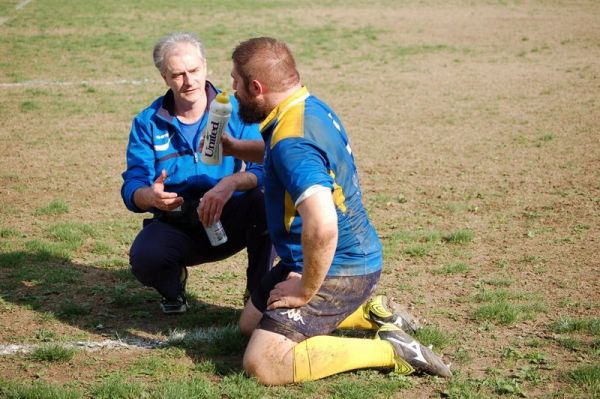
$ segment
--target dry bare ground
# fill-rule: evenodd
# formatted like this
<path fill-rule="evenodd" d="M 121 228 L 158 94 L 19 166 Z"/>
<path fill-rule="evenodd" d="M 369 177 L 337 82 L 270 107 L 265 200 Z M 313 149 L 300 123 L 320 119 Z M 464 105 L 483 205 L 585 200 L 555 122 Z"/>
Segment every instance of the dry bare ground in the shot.
<path fill-rule="evenodd" d="M 237 41 L 259 33 L 286 38 L 296 53 L 303 80 L 311 92 L 331 104 L 347 127 L 359 168 L 365 202 L 386 249 L 385 271 L 377 291 L 393 297 L 450 342 L 442 350 L 461 380 L 483 396 L 524 394 L 530 397 L 592 396 L 600 392 L 576 388 L 564 375 L 586 364 L 598 369 L 599 337 L 588 330 L 569 336 L 556 327 L 561 320 L 586 320 L 597 324 L 600 316 L 600 3 L 593 1 L 473 1 L 441 2 L 316 3 L 302 10 L 290 3 L 288 8 L 220 9 L 213 18 L 238 21 L 239 30 L 226 30 L 227 43 L 214 39 L 208 43 L 211 78 L 221 86 L 229 86 L 229 51 Z M 192 270 L 190 286 L 196 297 L 196 311 L 182 319 L 162 317 L 151 290 L 124 285 L 128 247 L 142 218 L 125 211 L 118 193 L 130 120 L 134 114 L 165 90 L 150 63 L 150 46 L 170 25 L 163 22 L 146 35 L 131 13 L 131 37 L 144 37 L 135 61 L 100 48 L 55 54 L 44 46 L 39 37 L 69 35 L 76 27 L 42 28 L 34 24 L 37 4 L 33 2 L 0 26 L 0 80 L 0 218 L 2 263 L 0 267 L 0 344 L 33 344 L 61 337 L 71 341 L 126 337 L 164 340 L 170 329 L 211 326 L 213 322 L 234 321 L 241 304 L 245 256 Z M 41 380 L 53 384 L 92 384 L 108 371 L 125 370 L 152 349 L 81 352 L 67 363 L 37 363 L 23 355 L 0 356 L 0 377 L 9 381 Z M 82 243 L 65 257 L 52 253 L 40 257 L 39 242 L 55 240 L 57 223 L 84 223 L 92 232 L 81 227 Z M 415 377 L 413 385 L 397 393 L 398 397 L 452 396 L 452 383 Z M 202 24 L 218 28 L 207 15 L 148 12 L 148 20 L 166 19 L 203 35 Z M 39 265 L 72 277 L 53 280 L 44 273 L 19 274 L 17 265 Z M 191 351 L 174 362 L 183 370 L 206 356 Z M 68 204 L 68 212 L 57 215 L 43 210 L 54 200 Z M 64 305 L 70 301 L 85 304 L 86 310 L 73 316 Z M 41 49 L 30 55 L 25 38 Z M 16 54 L 12 36 L 25 42 Z M 85 79 L 105 83 L 68 85 Z M 507 304 L 493 313 L 493 304 Z M 94 26 L 100 35 L 109 28 Z M 580 344 L 565 345 L 569 337 Z M 142 81 L 132 85 L 120 79 Z"/>

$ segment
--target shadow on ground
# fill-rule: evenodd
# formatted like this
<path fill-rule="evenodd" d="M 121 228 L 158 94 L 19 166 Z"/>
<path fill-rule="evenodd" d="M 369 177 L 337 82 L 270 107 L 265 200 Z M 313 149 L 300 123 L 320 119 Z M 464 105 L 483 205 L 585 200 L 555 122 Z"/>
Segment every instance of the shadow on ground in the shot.
<path fill-rule="evenodd" d="M 209 338 L 179 334 L 182 339 L 173 345 L 183 347 L 193 361 L 198 362 L 209 359 L 214 360 L 220 372 L 237 372 L 241 367 L 241 357 L 247 340 L 235 329 L 240 313 L 239 309 L 205 303 L 192 296 L 188 299 L 192 308 L 185 314 L 173 316 L 163 315 L 158 306 L 159 295 L 154 289 L 143 287 L 131 274 L 127 267 L 113 268 L 100 268 L 83 264 L 77 264 L 68 259 L 41 251 L 17 251 L 0 253 L 0 305 L 13 304 L 30 308 L 40 316 L 40 320 L 55 320 L 99 336 L 89 340 L 117 339 L 150 343 L 160 336 L 170 334 L 174 331 L 195 331 L 214 328 L 224 331 L 222 338 L 223 344 L 216 347 Z M 24 323 L 18 327 L 23 339 L 29 339 L 43 327 L 43 323 Z M 61 335 L 61 330 L 52 332 Z M 0 335 L 1 340 L 8 339 Z"/>

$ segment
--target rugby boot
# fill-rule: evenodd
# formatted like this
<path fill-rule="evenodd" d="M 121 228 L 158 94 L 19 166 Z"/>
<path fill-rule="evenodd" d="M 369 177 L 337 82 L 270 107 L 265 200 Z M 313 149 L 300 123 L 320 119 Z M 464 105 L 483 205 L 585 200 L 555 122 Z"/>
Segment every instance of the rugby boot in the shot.
<path fill-rule="evenodd" d="M 410 374 L 407 370 L 406 363 L 416 371 L 446 378 L 453 376 L 450 369 L 442 360 L 440 356 L 436 355 L 431 349 L 422 345 L 417 341 L 394 324 L 386 323 L 381 326 L 376 335 L 375 339 L 379 339 L 387 341 L 391 343 L 397 357 L 396 370 L 399 374 Z"/>
<path fill-rule="evenodd" d="M 410 334 L 412 334 L 421 327 L 418 321 L 406 311 L 389 299 L 384 295 L 378 295 L 363 304 L 363 313 L 365 318 L 371 321 L 380 327 L 387 323 L 393 324 Z"/>

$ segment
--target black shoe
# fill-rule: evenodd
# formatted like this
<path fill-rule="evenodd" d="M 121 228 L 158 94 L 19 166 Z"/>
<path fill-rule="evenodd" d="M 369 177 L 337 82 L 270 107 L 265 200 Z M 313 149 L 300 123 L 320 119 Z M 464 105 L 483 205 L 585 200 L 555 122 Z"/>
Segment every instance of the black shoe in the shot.
<path fill-rule="evenodd" d="M 452 374 L 448 366 L 443 362 L 441 358 L 430 349 L 422 345 L 394 324 L 388 323 L 382 326 L 378 331 L 376 335 L 376 339 L 386 340 L 392 344 L 396 357 L 396 372 L 402 374 L 410 374 L 413 368 L 418 371 L 424 372 L 433 375 L 449 378 Z"/>
<path fill-rule="evenodd" d="M 183 266 L 181 270 L 180 276 L 181 292 L 177 298 L 173 300 L 169 300 L 163 297 L 161 301 L 160 306 L 164 314 L 178 314 L 185 313 L 189 307 L 188 304 L 185 291 L 188 275 L 187 267 Z"/>
<path fill-rule="evenodd" d="M 160 306 L 164 314 L 178 314 L 185 313 L 188 308 L 188 304 L 186 299 L 184 295 L 180 295 L 174 300 L 168 300 L 164 297 L 161 301 Z"/>

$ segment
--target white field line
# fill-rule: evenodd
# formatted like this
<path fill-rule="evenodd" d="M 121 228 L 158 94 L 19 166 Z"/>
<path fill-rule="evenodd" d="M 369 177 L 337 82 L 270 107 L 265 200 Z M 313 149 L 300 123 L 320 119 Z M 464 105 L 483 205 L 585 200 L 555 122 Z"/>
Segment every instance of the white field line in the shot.
<path fill-rule="evenodd" d="M 124 79 L 120 80 L 109 81 L 93 80 L 69 81 L 36 80 L 10 83 L 0 83 L 0 88 L 11 88 L 34 87 L 67 86 L 86 85 L 94 86 L 95 85 L 140 85 L 160 83 L 160 81 L 155 79 L 149 79 L 133 80 Z"/>
<path fill-rule="evenodd" d="M 30 3 L 33 0 L 22 0 L 15 6 L 15 10 L 19 11 L 19 10 L 23 9 L 26 5 Z M 11 18 L 8 17 L 1 17 L 0 15 L 0 26 L 1 26 Z"/>
<path fill-rule="evenodd" d="M 21 10 L 23 8 L 33 0 L 22 0 L 16 5 L 15 9 L 17 10 Z"/>
<path fill-rule="evenodd" d="M 137 339 L 124 339 L 122 340 L 106 340 L 98 342 L 90 341 L 81 341 L 66 343 L 55 343 L 58 345 L 66 347 L 80 349 L 88 351 L 96 351 L 104 349 L 112 350 L 125 349 L 152 349 L 163 345 L 163 342 L 159 341 L 148 341 Z M 32 344 L 31 345 L 9 344 L 0 345 L 0 356 L 3 356 L 19 354 L 26 354 L 45 344 L 36 345 Z"/>
<path fill-rule="evenodd" d="M 221 327 L 215 327 L 201 328 L 190 330 L 173 330 L 165 340 L 147 340 L 139 338 L 119 338 L 116 340 L 107 339 L 103 341 L 56 342 L 40 344 L 0 344 L 0 356 L 4 356 L 30 353 L 39 347 L 50 344 L 54 344 L 66 347 L 88 351 L 130 349 L 151 349 L 172 346 L 181 346 L 185 347 L 216 342 L 220 341 L 225 334 L 231 334 L 239 331 L 237 326 L 233 325 L 228 325 Z"/>

